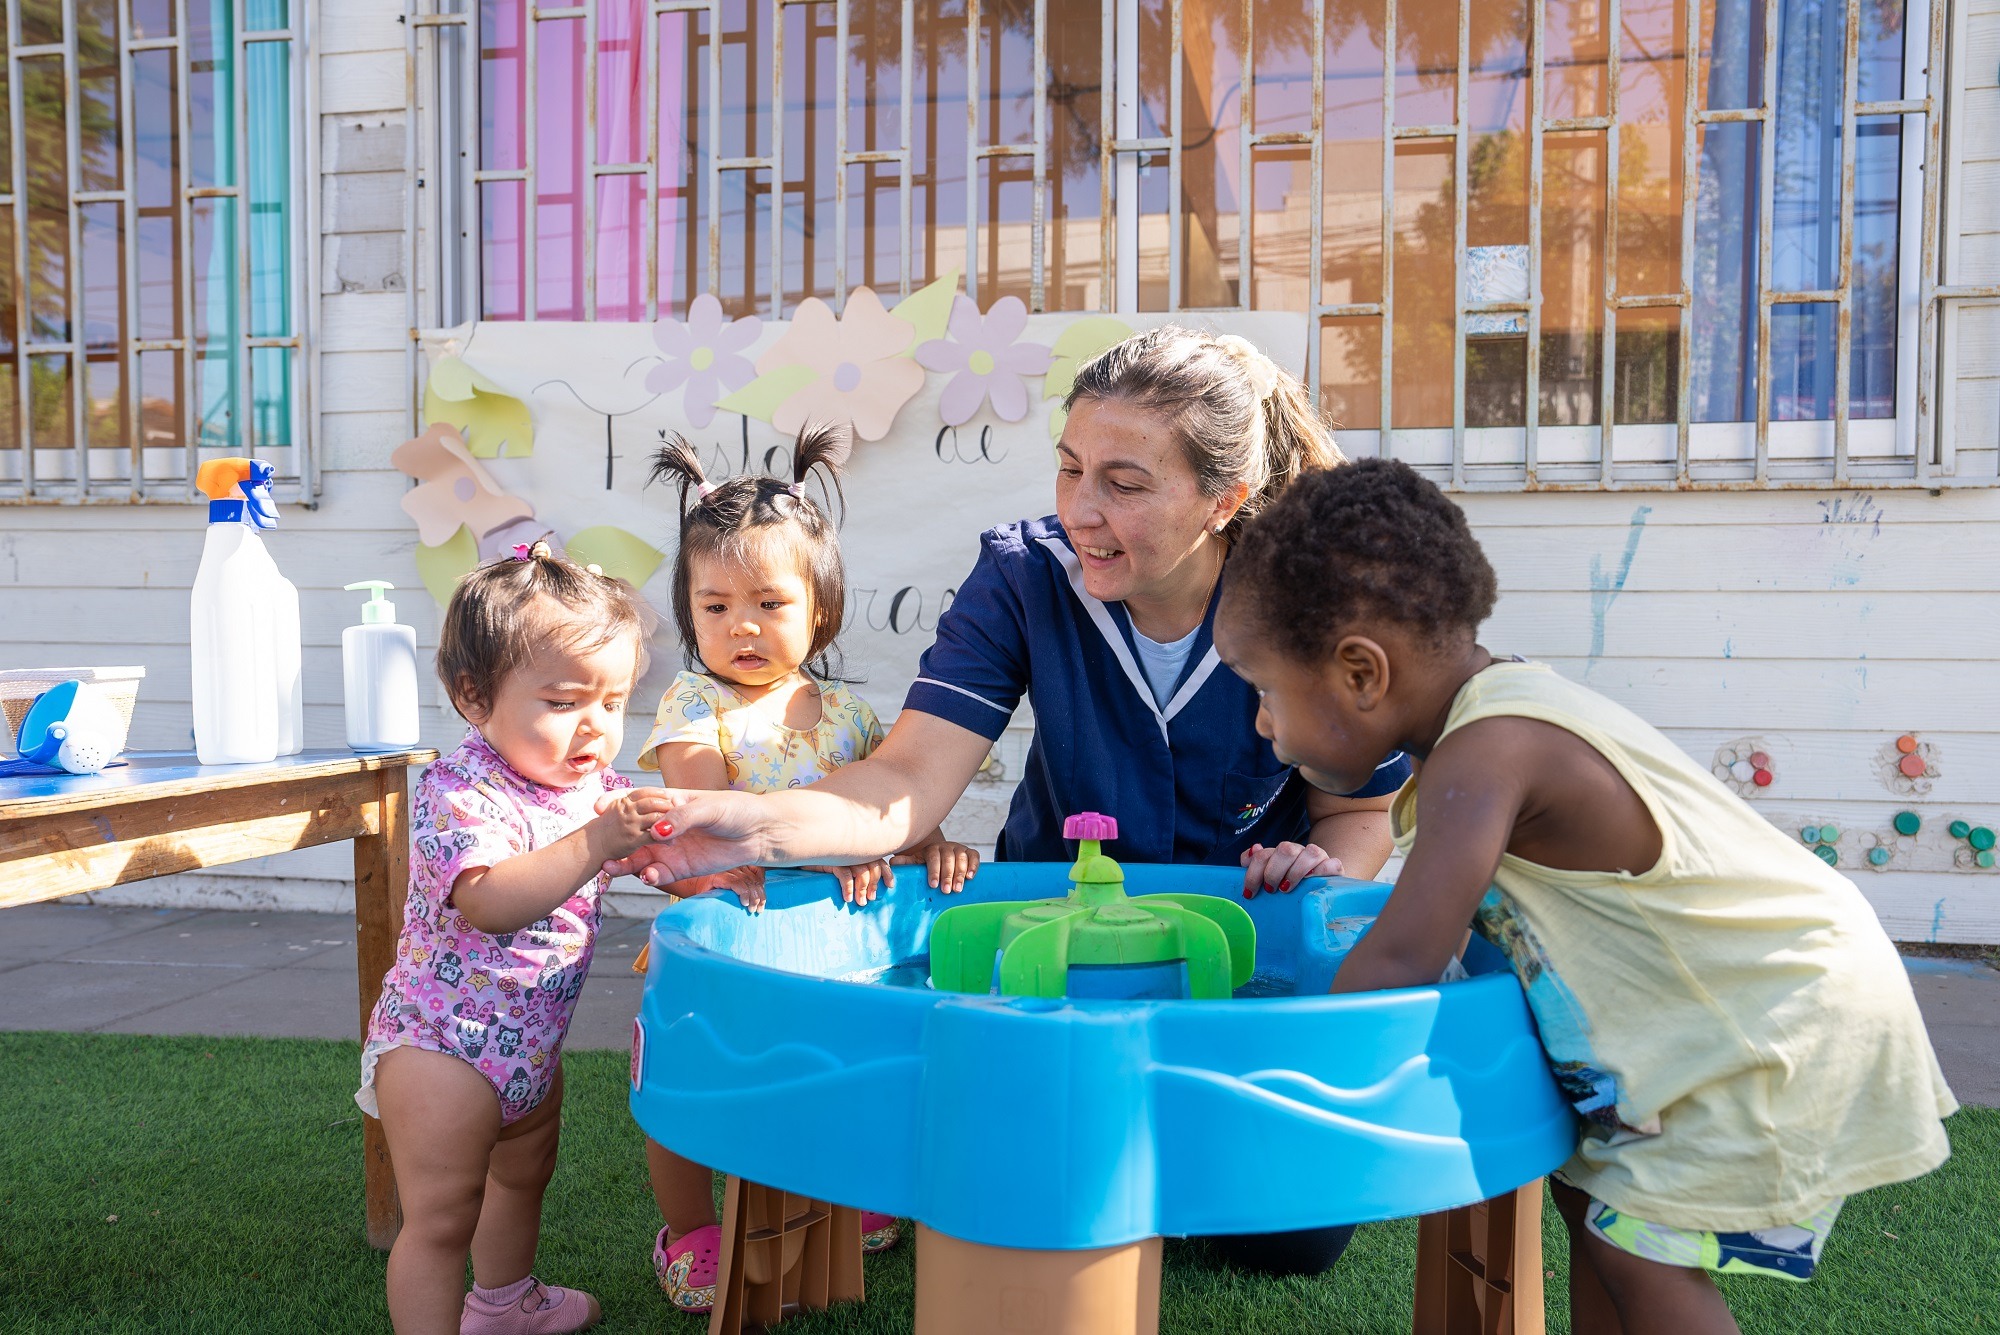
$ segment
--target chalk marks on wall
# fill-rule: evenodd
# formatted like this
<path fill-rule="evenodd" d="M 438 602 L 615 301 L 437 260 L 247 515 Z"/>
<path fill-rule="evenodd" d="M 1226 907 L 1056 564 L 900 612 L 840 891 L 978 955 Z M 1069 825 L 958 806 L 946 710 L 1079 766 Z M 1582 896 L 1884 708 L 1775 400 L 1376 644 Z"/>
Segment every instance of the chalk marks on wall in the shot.
<path fill-rule="evenodd" d="M 1590 562 L 1592 633 L 1589 657 L 1593 665 L 1603 654 L 1607 615 L 1611 607 L 1625 587 L 1642 537 L 1645 524 L 1652 511 L 1652 506 L 1639 505 L 1632 515 L 1624 549 L 1615 571 L 1607 571 L 1601 555 L 1593 555 Z"/>

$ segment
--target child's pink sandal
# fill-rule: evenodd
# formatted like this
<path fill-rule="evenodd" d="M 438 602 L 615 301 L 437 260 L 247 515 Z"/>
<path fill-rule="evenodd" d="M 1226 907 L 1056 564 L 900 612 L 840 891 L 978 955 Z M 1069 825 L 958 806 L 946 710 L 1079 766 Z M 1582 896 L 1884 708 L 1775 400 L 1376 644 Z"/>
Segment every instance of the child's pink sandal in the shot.
<path fill-rule="evenodd" d="M 865 1255 L 874 1255 L 894 1248 L 900 1240 L 900 1227 L 894 1216 L 872 1211 L 862 1211 L 860 1218 L 862 1233 L 862 1250 Z"/>
<path fill-rule="evenodd" d="M 707 1313 L 713 1308 L 718 1278 L 720 1243 L 720 1225 L 708 1225 L 691 1232 L 669 1245 L 667 1229 L 662 1228 L 656 1238 L 654 1261 L 658 1282 L 664 1294 L 678 1310 L 691 1314 Z"/>
<path fill-rule="evenodd" d="M 483 1298 L 476 1292 L 467 1293 L 461 1317 L 461 1335 L 564 1335 L 589 1328 L 601 1320 L 601 1308 L 596 1299 L 584 1291 L 547 1285 L 530 1275 L 520 1293 L 510 1302 L 497 1302 Z"/>

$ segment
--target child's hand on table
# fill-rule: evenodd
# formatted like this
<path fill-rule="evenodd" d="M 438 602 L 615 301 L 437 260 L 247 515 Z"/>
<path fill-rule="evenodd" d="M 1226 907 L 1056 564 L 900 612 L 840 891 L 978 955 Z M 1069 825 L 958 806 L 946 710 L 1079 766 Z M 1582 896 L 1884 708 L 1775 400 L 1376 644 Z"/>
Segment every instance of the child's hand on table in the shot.
<path fill-rule="evenodd" d="M 1268 848 L 1260 844 L 1253 845 L 1241 855 L 1240 863 L 1245 869 L 1244 898 L 1248 899 L 1263 891 L 1270 890 L 1287 893 L 1309 877 L 1341 875 L 1342 863 L 1315 844 L 1300 844 L 1288 841 Z"/>
<path fill-rule="evenodd" d="M 958 893 L 976 874 L 981 860 L 976 849 L 950 841 L 940 841 L 902 853 L 890 860 L 895 865 L 926 865 L 928 886 L 945 894 Z"/>
<path fill-rule="evenodd" d="M 839 883 L 843 901 L 858 906 L 864 906 L 873 900 L 881 887 L 893 880 L 893 872 L 887 859 L 877 859 L 870 862 L 854 865 L 816 865 L 801 867 L 805 871 L 833 874 Z"/>

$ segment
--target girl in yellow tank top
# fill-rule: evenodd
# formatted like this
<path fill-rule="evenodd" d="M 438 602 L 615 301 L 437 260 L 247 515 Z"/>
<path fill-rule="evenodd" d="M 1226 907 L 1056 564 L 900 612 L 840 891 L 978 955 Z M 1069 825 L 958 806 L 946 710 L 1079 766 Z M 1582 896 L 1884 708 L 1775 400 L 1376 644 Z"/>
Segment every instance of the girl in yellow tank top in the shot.
<path fill-rule="evenodd" d="M 1301 479 L 1252 524 L 1233 556 L 1214 636 L 1223 660 L 1261 692 L 1259 726 L 1280 754 L 1332 791 L 1346 791 L 1399 748 L 1420 762 L 1390 813 L 1405 865 L 1386 908 L 1341 967 L 1336 992 L 1424 984 L 1439 978 L 1471 926 L 1506 953 L 1523 985 L 1557 1078 L 1582 1119 L 1577 1152 L 1557 1175 L 1556 1198 L 1572 1234 L 1571 1312 L 1578 1331 L 1735 1331 L 1709 1270 L 1807 1278 L 1844 1197 L 1930 1171 L 1950 1152 L 1941 1119 L 1954 1111 L 1898 953 L 1850 881 L 1777 830 L 1637 715 L 1539 665 L 1495 660 L 1474 638 L 1497 598 L 1493 574 L 1457 507 L 1405 464 L 1369 460 Z"/>

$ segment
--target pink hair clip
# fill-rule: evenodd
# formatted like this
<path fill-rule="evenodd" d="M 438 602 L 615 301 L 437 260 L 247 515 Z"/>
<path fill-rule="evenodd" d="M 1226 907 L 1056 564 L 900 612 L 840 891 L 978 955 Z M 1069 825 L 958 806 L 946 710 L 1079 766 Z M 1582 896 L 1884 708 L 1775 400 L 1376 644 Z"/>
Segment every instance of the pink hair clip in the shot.
<path fill-rule="evenodd" d="M 520 561 L 528 561 L 531 556 L 531 544 L 513 544 L 513 559 Z"/>
<path fill-rule="evenodd" d="M 804 495 L 803 484 L 799 482 L 795 481 L 786 485 L 785 490 L 789 492 L 793 497 L 803 499 Z"/>
<path fill-rule="evenodd" d="M 702 482 L 697 483 L 695 490 L 698 499 L 705 499 L 717 489 L 715 485 L 702 480 Z"/>

